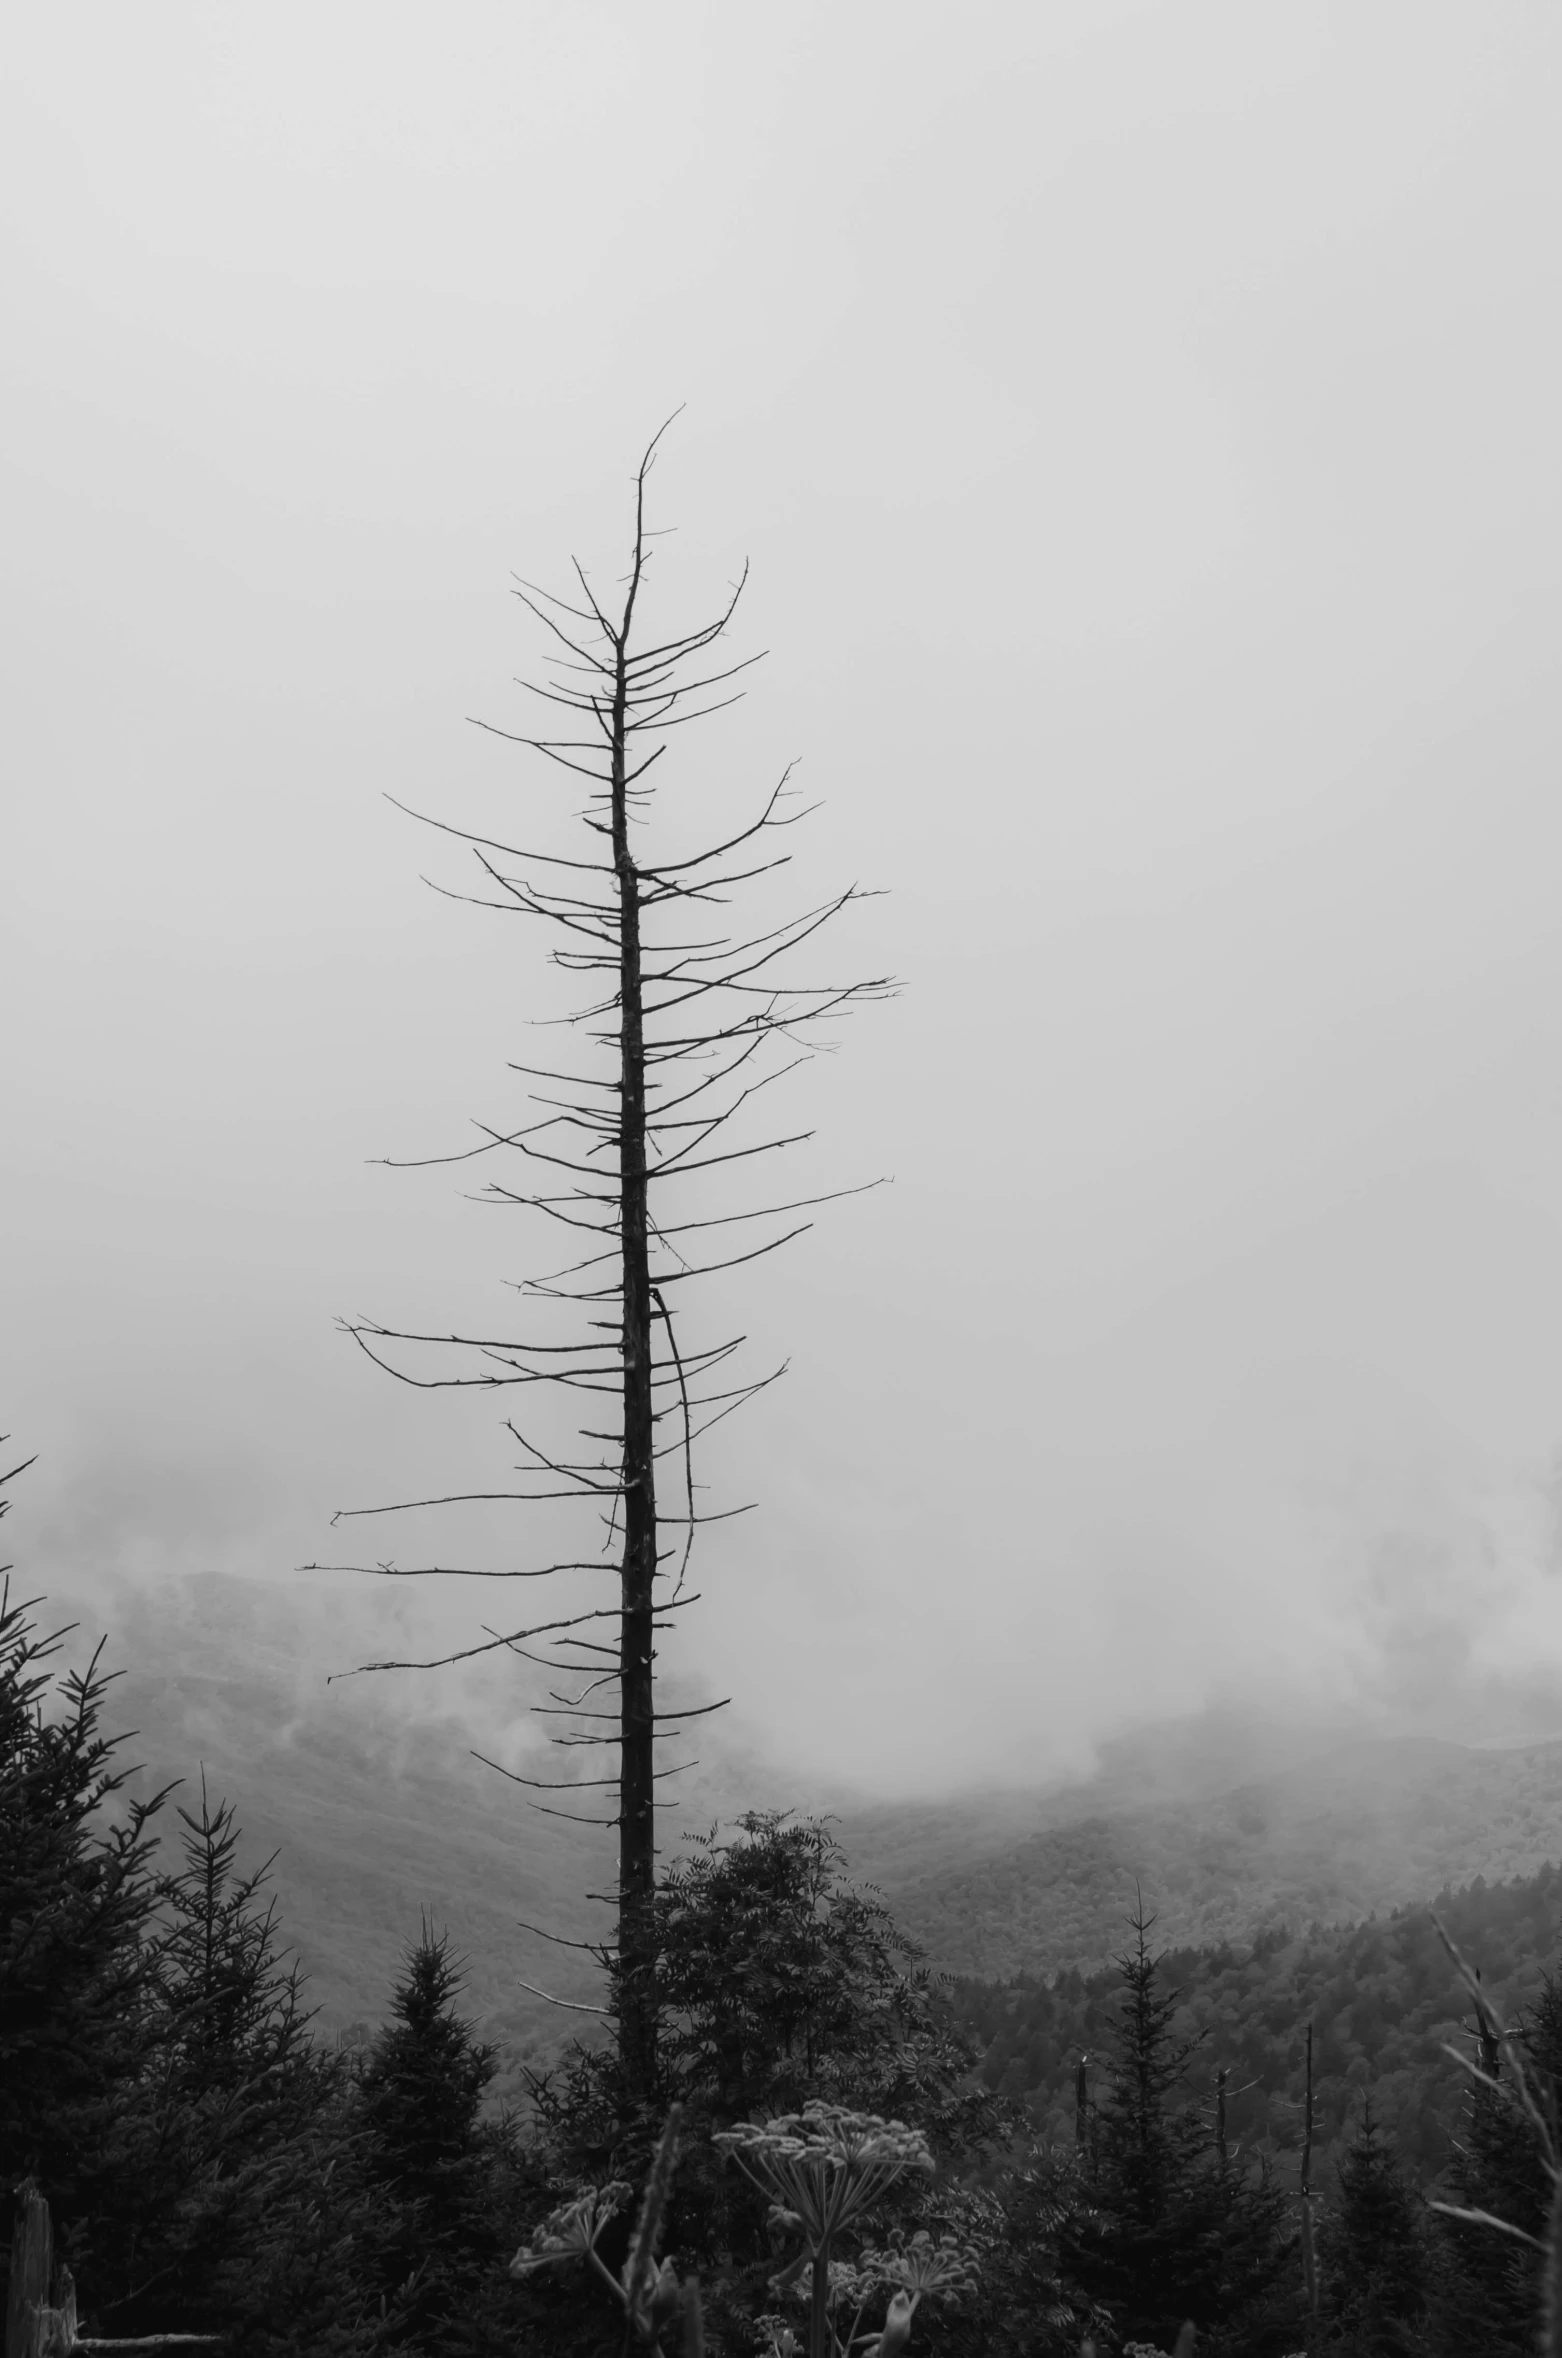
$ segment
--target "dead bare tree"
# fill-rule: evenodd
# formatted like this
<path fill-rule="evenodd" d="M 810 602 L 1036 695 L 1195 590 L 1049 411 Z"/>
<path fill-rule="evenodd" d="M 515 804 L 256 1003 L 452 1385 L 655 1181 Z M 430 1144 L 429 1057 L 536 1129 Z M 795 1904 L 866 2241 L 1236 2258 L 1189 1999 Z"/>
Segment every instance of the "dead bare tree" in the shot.
<path fill-rule="evenodd" d="M 621 599 L 601 600 L 579 562 L 569 600 L 522 582 L 516 594 L 550 639 L 554 661 L 543 679 L 519 683 L 570 718 L 559 736 L 494 731 L 590 787 L 581 818 L 598 843 L 588 858 L 561 857 L 441 826 L 472 849 L 483 883 L 464 898 L 538 921 L 561 936 L 548 954 L 557 969 L 590 981 L 590 1000 L 567 1018 L 603 1064 L 597 1071 L 522 1064 L 536 1118 L 507 1129 L 479 1125 L 481 1143 L 442 1162 L 491 1157 L 510 1167 L 481 1191 L 589 1240 L 580 1258 L 523 1284 L 540 1326 L 526 1336 L 431 1335 L 358 1319 L 343 1324 L 373 1361 L 403 1382 L 430 1388 L 506 1388 L 572 1403 L 570 1442 L 545 1445 L 532 1421 L 506 1420 L 521 1453 L 519 1489 L 345 1511 L 382 1515 L 485 1498 L 584 1504 L 606 1528 L 602 1553 L 487 1575 L 527 1579 L 613 1567 L 613 1602 L 500 1631 L 442 1661 L 508 1648 L 586 1682 L 544 1706 L 566 1722 L 552 1740 L 563 1747 L 617 1747 L 617 1767 L 605 1778 L 517 1779 L 535 1790 L 605 1790 L 619 1837 L 616 1947 L 606 1943 L 622 2067 L 631 2097 L 655 2096 L 658 2011 L 654 1926 L 656 1784 L 670 1774 L 657 1749 L 697 1714 L 656 1709 L 656 1640 L 696 1597 L 687 1585 L 696 1530 L 724 1515 L 699 1503 L 694 1443 L 784 1370 L 748 1375 L 736 1361 L 744 1336 L 685 1340 L 678 1288 L 778 1250 L 813 1224 L 802 1214 L 860 1188 L 711 1209 L 686 1194 L 701 1173 L 746 1174 L 812 1133 L 751 1126 L 760 1093 L 807 1058 L 851 1007 L 892 991 L 888 977 L 844 983 L 790 980 L 792 956 L 860 896 L 856 886 L 748 932 L 723 914 L 735 893 L 789 864 L 781 836 L 802 817 L 785 774 L 744 822 L 692 854 L 651 858 L 638 845 L 654 799 L 649 777 L 677 729 L 737 700 L 736 680 L 758 657 L 724 662 L 716 651 L 734 620 L 747 572 L 705 624 L 658 640 L 641 629 L 652 547 L 645 497 L 660 434 L 635 471 L 631 557 Z M 471 1566 L 361 1566 L 394 1576 L 470 1572 Z M 676 1475 L 676 1502 L 659 1503 L 660 1469 Z M 575 1332 L 545 1323 L 562 1309 Z"/>

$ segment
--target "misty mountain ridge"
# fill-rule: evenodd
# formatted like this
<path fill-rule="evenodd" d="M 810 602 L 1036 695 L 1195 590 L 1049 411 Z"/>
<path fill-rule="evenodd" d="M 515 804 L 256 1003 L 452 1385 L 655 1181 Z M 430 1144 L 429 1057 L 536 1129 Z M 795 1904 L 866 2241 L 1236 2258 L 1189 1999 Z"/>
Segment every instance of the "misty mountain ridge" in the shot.
<path fill-rule="evenodd" d="M 558 1792 L 518 1786 L 471 1756 L 480 1751 L 520 1776 L 553 1778 L 560 1756 L 539 1746 L 524 1666 L 505 1656 L 436 1672 L 326 1681 L 326 1673 L 368 1658 L 411 1657 L 430 1629 L 412 1600 L 359 1590 L 324 1595 L 204 1574 L 81 1609 L 72 1658 L 106 1624 L 111 1728 L 135 1729 L 140 1791 L 177 1778 L 235 1802 L 251 1862 L 277 1851 L 274 1882 L 285 1939 L 298 1952 L 325 2032 L 382 2019 L 404 1950 L 427 1914 L 467 1960 L 467 2009 L 516 2062 L 545 2059 L 595 2018 L 550 2004 L 538 1991 L 588 2009 L 600 1999 L 600 1975 L 574 1943 L 603 1933 L 616 1870 L 611 1830 L 577 1822 L 602 1808 L 589 1785 Z M 937 1969 L 990 1979 L 1099 1967 L 1120 1947 L 1137 1883 L 1167 1947 L 1241 1942 L 1274 1925 L 1343 1924 L 1431 1898 L 1444 1886 L 1530 1874 L 1562 1854 L 1562 1739 L 1497 1750 L 1425 1736 L 1347 1737 L 1210 1715 L 1110 1744 L 1088 1780 L 895 1803 L 842 1794 L 773 1768 L 700 1722 L 699 1759 L 667 1813 L 666 1850 L 752 1806 L 831 1811 L 856 1881 L 874 1884 Z M 68 1615 L 50 1603 L 39 1615 L 50 1626 Z"/>
<path fill-rule="evenodd" d="M 1342 1742 L 1282 1772 L 1197 1799 L 1078 1810 L 965 1864 L 944 1859 L 918 1874 L 898 1844 L 891 1888 L 897 1915 L 945 1969 L 989 1978 L 1099 1967 L 1119 1947 L 1136 1883 L 1155 1914 L 1157 1944 L 1185 1946 L 1240 1942 L 1278 1925 L 1343 1924 L 1430 1899 L 1443 1887 L 1529 1875 L 1562 1856 L 1562 1742 L 1485 1750 L 1423 1736 Z M 857 1828 L 854 1865 L 874 1849 L 874 1828 Z"/>

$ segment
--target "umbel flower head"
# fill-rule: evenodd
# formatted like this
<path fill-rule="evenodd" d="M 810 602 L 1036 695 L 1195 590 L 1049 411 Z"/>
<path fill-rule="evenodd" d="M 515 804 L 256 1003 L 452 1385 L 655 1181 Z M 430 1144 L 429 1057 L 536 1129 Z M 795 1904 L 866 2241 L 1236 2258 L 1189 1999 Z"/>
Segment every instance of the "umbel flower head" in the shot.
<path fill-rule="evenodd" d="M 932 2172 L 934 2160 L 923 2133 L 905 2124 L 814 2100 L 801 2112 L 720 2132 L 713 2140 L 773 2202 L 780 2223 L 799 2229 L 813 2252 L 825 2251 L 836 2234 L 910 2170 Z"/>
<path fill-rule="evenodd" d="M 670 2259 L 657 2263 L 655 2250 L 676 2165 L 682 2106 L 672 2105 L 644 2185 L 632 2244 L 620 2275 L 615 2278 L 602 2261 L 596 2245 L 603 2228 L 623 2207 L 635 2190 L 625 2181 L 612 2181 L 600 2188 L 587 2188 L 554 2210 L 517 2252 L 508 2269 L 512 2279 L 523 2279 L 536 2269 L 561 2261 L 580 2260 L 593 2269 L 624 2310 L 641 2339 L 656 2348 L 662 2331 L 678 2316 L 684 2319 L 686 2348 L 703 2349 L 697 2285 L 681 2286 Z"/>
<path fill-rule="evenodd" d="M 926 2295 L 958 2300 L 977 2291 L 979 2263 L 977 2253 L 948 2235 L 935 2241 L 926 2229 L 887 2249 L 865 2251 L 856 2265 L 860 2274 L 876 2283 L 905 2291 L 912 2308 Z"/>
<path fill-rule="evenodd" d="M 606 2224 L 633 2197 L 634 2189 L 628 2182 L 612 2181 L 600 2188 L 590 2188 L 556 2208 L 520 2247 L 509 2267 L 510 2277 L 520 2280 L 540 2267 L 572 2259 L 589 2260 L 595 2257 L 597 2240 Z"/>
<path fill-rule="evenodd" d="M 947 2234 L 936 2240 L 924 2229 L 885 2248 L 867 2248 L 855 2259 L 831 2259 L 828 2264 L 827 2305 L 832 2313 L 859 2311 L 867 2306 L 877 2292 L 904 2292 L 911 2313 L 924 2296 L 939 2296 L 956 2302 L 978 2290 L 980 2262 L 978 2252 Z M 773 2289 L 804 2298 L 794 2270 L 785 2282 L 780 2276 L 772 2280 Z"/>

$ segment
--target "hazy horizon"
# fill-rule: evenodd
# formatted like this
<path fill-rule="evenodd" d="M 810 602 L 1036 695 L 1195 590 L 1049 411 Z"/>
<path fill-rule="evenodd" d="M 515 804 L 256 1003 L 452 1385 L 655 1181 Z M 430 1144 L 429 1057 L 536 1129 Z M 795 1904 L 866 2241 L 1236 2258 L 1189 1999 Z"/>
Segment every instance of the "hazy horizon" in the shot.
<path fill-rule="evenodd" d="M 118 11 L 96 3 L 18 26 L 0 110 L 12 339 L 4 393 L 12 796 L 0 921 L 7 1028 L 0 1428 L 31 1456 L 5 1535 L 24 1586 L 92 1596 L 211 1569 L 297 1593 L 301 1564 L 350 1560 L 333 1509 L 503 1476 L 511 1459 L 494 1408 L 400 1394 L 334 1328 L 342 1313 L 451 1326 L 491 1320 L 548 1246 L 463 1199 L 458 1173 L 373 1169 L 372 1158 L 446 1153 L 517 1107 L 527 1021 L 554 1006 L 535 943 L 426 890 L 461 868 L 386 795 L 460 827 L 569 826 L 569 798 L 465 718 L 518 727 L 535 637 L 509 586 L 622 563 L 630 473 L 648 434 L 681 403 L 656 479 L 665 613 L 698 613 L 752 562 L 736 653 L 769 649 L 745 703 L 680 756 L 670 815 L 752 803 L 791 758 L 819 810 L 797 847 L 801 897 L 863 882 L 840 960 L 905 982 L 789 1086 L 812 1185 L 893 1178 L 725 1286 L 721 1305 L 790 1376 L 711 1438 L 705 1478 L 757 1511 L 706 1535 L 675 1675 L 733 1699 L 732 1742 L 827 1780 L 920 1791 L 1072 1775 L 1128 1730 L 1226 1710 L 1490 1739 L 1562 1732 L 1562 951 L 1556 671 L 1562 25 L 1516 8 L 1069 4 L 627 11 L 606 0 L 512 7 Z M 436 1607 L 453 1644 L 496 1610 L 491 1591 Z"/>
<path fill-rule="evenodd" d="M 531 1714 L 552 1682 L 533 1667 L 494 1655 L 428 1669 L 364 1670 L 365 1661 L 416 1656 L 440 1641 L 442 1615 L 409 1584 L 378 1595 L 365 1583 L 332 1582 L 326 1595 L 233 1574 L 195 1573 L 58 1590 L 40 1603 L 37 1626 L 65 1632 L 57 1661 L 83 1667 L 96 1650 L 115 1683 L 105 1725 L 162 1774 L 191 1778 L 215 1761 L 236 1783 L 231 1797 L 273 1808 L 266 1757 L 246 1758 L 248 1740 L 266 1725 L 266 1748 L 367 1751 L 391 1779 L 432 1764 L 490 1802 L 503 1796 L 488 1763 L 550 1778 L 569 1770 L 548 1748 L 550 1723 Z M 1534 1723 L 1484 1738 L 1468 1723 L 1452 1734 L 1372 1698 L 1287 1698 L 1265 1708 L 1217 1698 L 1183 1714 L 1143 1717 L 1062 1759 L 960 1773 L 848 1773 L 781 1747 L 766 1749 L 740 1711 L 704 1721 L 686 1751 L 692 1770 L 668 1785 L 664 1847 L 751 1808 L 861 1816 L 889 1803 L 973 1808 L 990 1832 L 1032 1825 L 1036 1804 L 1065 1802 L 1065 1813 L 1200 1801 L 1339 1761 L 1342 1751 L 1383 1759 L 1405 1745 L 1523 1752 L 1562 1743 L 1562 1728 Z M 702 1682 L 673 1674 L 664 1699 L 709 1700 Z M 525 1793 L 511 1795 L 518 1831 L 530 1825 Z"/>

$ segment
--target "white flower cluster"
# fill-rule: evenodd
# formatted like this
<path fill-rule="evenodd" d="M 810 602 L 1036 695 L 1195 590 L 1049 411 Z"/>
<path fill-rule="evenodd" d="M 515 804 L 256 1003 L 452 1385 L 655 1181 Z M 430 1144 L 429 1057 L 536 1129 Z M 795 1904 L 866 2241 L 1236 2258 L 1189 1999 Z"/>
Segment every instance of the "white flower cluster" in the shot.
<path fill-rule="evenodd" d="M 924 2135 L 906 2124 L 815 2100 L 800 2112 L 718 2133 L 713 2142 L 740 2166 L 758 2188 L 774 2197 L 776 2223 L 801 2232 L 814 2251 L 824 2248 L 849 2219 L 873 2203 L 908 2170 L 932 2172 L 933 2158 Z"/>
<path fill-rule="evenodd" d="M 519 2280 L 536 2269 L 564 2260 L 591 2258 L 603 2227 L 632 2197 L 635 2189 L 625 2181 L 612 2181 L 599 2188 L 590 2188 L 555 2208 L 518 2250 L 508 2269 L 511 2277 Z"/>
<path fill-rule="evenodd" d="M 764 2123 L 746 2123 L 716 2135 L 714 2143 L 740 2160 L 821 2166 L 833 2170 L 892 2164 L 900 2171 L 913 2168 L 931 2171 L 934 2162 L 923 2133 L 900 2122 L 814 2100 L 801 2113 L 780 2116 Z"/>
<path fill-rule="evenodd" d="M 909 2240 L 882 2250 L 864 2251 L 857 2264 L 858 2273 L 875 2285 L 905 2290 L 914 2303 L 927 2294 L 956 2300 L 977 2290 L 980 2259 L 975 2251 L 948 2235 L 935 2241 L 926 2229 L 917 2231 Z"/>

